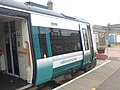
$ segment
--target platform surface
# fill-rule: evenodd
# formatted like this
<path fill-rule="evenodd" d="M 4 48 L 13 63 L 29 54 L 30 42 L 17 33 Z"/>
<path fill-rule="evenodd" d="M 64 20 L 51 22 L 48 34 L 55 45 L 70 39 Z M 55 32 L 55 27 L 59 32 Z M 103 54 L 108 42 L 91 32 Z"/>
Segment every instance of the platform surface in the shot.
<path fill-rule="evenodd" d="M 106 64 L 102 66 L 101 67 L 98 66 L 102 65 L 100 63 L 95 67 L 98 67 L 100 68 L 98 68 L 92 71 L 86 72 L 89 74 L 86 74 L 79 78 L 77 76 L 77 79 L 70 81 L 54 89 L 55 90 L 120 90 L 120 75 L 119 77 L 120 73 L 120 61 L 116 60 L 114 60 L 107 62 L 109 61 L 107 60 L 103 61 L 100 62 L 102 63 L 109 62 Z"/>
<path fill-rule="evenodd" d="M 120 90 L 120 68 L 114 72 L 110 77 L 105 80 L 104 79 L 104 83 L 103 81 L 96 89 L 97 90 Z"/>

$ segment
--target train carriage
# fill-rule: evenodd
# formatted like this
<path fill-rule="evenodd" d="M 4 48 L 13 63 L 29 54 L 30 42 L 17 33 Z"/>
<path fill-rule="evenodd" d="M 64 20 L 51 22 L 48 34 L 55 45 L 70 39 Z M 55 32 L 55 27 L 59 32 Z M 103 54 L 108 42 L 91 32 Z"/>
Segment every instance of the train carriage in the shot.
<path fill-rule="evenodd" d="M 95 43 L 93 37 L 93 32 L 89 23 L 85 20 L 69 16 L 49 10 L 34 6 L 30 6 L 30 5 L 13 1 L 6 0 L 2 0 L 1 2 L 0 0 L 0 88 L 3 89 L 8 89 L 27 88 L 31 86 L 35 86 L 40 85 L 52 80 L 55 80 L 56 78 L 69 73 L 76 72 L 82 70 L 87 71 L 95 67 L 96 63 L 96 48 Z M 6 87 L 7 84 L 10 87 Z"/>

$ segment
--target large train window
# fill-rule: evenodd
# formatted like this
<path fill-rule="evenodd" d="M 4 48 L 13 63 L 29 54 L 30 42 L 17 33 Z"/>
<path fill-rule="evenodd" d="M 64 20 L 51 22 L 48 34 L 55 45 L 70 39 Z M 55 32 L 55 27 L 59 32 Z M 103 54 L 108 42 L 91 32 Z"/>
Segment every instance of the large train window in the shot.
<path fill-rule="evenodd" d="M 33 27 L 33 38 L 34 44 L 35 54 L 37 59 L 40 58 L 44 58 L 57 55 L 69 53 L 73 52 L 82 51 L 82 46 L 80 32 L 79 30 L 69 30 L 57 29 L 42 27 Z"/>
<path fill-rule="evenodd" d="M 80 38 L 81 40 L 80 36 L 80 32 L 76 30 L 67 30 L 63 29 L 65 30 L 61 29 L 50 29 L 50 38 L 51 42 L 52 52 L 53 56 L 56 55 L 64 54 L 78 51 L 82 51 L 82 46 L 80 40 L 81 42 Z"/>
<path fill-rule="evenodd" d="M 85 48 L 85 50 L 89 50 L 89 46 L 88 39 L 88 34 L 87 29 L 83 28 L 82 27 L 83 35 L 84 42 Z"/>

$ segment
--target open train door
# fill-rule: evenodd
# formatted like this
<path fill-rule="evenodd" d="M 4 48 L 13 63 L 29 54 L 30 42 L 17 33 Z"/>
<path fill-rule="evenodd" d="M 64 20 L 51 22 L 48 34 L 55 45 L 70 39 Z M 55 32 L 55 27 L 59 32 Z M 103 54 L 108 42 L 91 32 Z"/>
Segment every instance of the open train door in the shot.
<path fill-rule="evenodd" d="M 33 73 L 32 54 L 33 56 L 32 51 L 33 51 L 32 48 L 30 48 L 32 44 L 31 38 L 30 27 L 31 29 L 30 18 L 30 13 L 19 11 L 18 10 L 18 9 L 14 7 L 10 7 L 8 2 L 1 1 L 0 4 L 0 89 L 3 90 L 14 90 L 18 88 L 21 90 L 23 90 L 23 88 L 27 88 L 31 86 L 32 86 L 33 82 Z M 20 4 L 16 3 L 15 4 L 16 5 L 18 4 L 18 7 L 19 5 Z M 29 65 L 29 63 L 31 59 L 31 63 Z M 11 2 L 12 4 L 11 5 L 15 3 L 12 2 Z M 8 6 L 3 4 L 8 4 Z"/>

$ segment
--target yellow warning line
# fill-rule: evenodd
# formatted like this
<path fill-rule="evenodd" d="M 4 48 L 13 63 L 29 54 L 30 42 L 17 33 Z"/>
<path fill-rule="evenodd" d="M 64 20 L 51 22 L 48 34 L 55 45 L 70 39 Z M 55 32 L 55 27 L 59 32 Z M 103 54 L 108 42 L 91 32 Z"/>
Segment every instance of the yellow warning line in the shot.
<path fill-rule="evenodd" d="M 92 88 L 91 90 L 96 90 L 96 88 Z"/>

